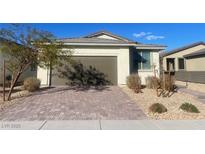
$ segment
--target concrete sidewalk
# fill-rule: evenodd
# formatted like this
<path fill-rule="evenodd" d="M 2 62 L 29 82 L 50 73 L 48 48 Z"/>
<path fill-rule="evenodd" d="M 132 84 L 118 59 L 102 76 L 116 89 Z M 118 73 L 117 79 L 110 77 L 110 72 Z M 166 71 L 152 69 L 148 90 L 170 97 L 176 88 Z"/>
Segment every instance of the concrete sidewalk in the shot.
<path fill-rule="evenodd" d="M 3 130 L 205 130 L 205 120 L 72 120 L 74 121 L 71 120 L 67 121 L 21 121 L 23 122 L 17 121 L 1 121 L 0 124 L 0 129 Z"/>

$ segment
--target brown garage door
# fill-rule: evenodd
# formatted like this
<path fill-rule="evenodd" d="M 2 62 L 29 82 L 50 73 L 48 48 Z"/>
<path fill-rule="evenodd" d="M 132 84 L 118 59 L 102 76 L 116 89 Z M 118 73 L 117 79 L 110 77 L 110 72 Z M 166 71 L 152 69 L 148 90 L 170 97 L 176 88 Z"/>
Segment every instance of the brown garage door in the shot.
<path fill-rule="evenodd" d="M 90 66 L 91 66 L 95 67 L 98 71 L 104 73 L 106 75 L 106 79 L 110 81 L 112 84 L 117 85 L 117 57 L 110 57 L 112 56 L 106 57 L 108 56 L 103 57 L 79 56 L 74 56 L 73 59 L 82 63 L 86 68 Z M 63 78 L 60 78 L 59 75 L 58 69 L 54 69 L 52 72 L 51 83 L 53 85 L 65 85 L 68 80 Z"/>

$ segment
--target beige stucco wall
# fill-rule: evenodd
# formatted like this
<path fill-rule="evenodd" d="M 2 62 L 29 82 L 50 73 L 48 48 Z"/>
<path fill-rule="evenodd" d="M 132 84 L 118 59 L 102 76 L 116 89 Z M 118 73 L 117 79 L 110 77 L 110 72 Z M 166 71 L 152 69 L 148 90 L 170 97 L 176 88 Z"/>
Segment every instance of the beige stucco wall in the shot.
<path fill-rule="evenodd" d="M 126 77 L 130 74 L 129 55 L 129 48 L 127 47 L 102 47 L 104 46 L 98 47 L 88 47 L 86 46 L 82 47 L 78 46 L 80 47 L 73 47 L 73 56 L 115 56 L 117 57 L 118 77 L 118 84 L 126 84 Z M 49 70 L 45 69 L 39 68 L 39 70 L 37 73 L 37 77 L 40 79 L 42 84 L 48 84 L 49 74 Z M 64 50 L 66 50 L 65 48 Z"/>
<path fill-rule="evenodd" d="M 187 59 L 186 60 L 186 70 L 189 71 L 205 71 L 205 56 L 201 56 L 203 57 L 198 57 Z"/>
<path fill-rule="evenodd" d="M 205 45 L 199 45 L 194 47 L 181 51 L 180 51 L 176 53 L 163 57 L 163 69 L 166 70 L 167 70 L 166 62 L 166 58 L 175 58 L 175 69 L 176 71 L 180 70 L 178 68 L 178 58 L 183 58 L 184 55 L 189 54 L 198 50 L 203 49 L 205 48 Z"/>
<path fill-rule="evenodd" d="M 95 47 L 81 46 L 83 47 L 77 46 L 79 47 L 73 47 L 73 56 L 116 56 L 117 58 L 117 63 L 118 81 L 118 85 L 126 84 L 126 79 L 130 74 L 130 61 L 129 48 L 127 47 L 104 47 L 106 46 Z M 37 76 L 41 81 L 42 85 L 48 85 L 49 83 L 49 70 L 40 68 L 38 68 Z M 156 73 L 158 77 L 159 75 L 159 53 L 157 50 L 156 52 L 152 52 L 151 61 L 151 65 L 155 64 L 156 66 Z M 145 84 L 145 78 L 148 76 L 153 76 L 154 74 L 153 67 L 151 70 L 147 70 L 139 71 L 138 73 L 141 78 L 142 82 L 142 84 Z"/>
<path fill-rule="evenodd" d="M 41 85 L 49 85 L 49 74 L 50 76 L 49 72 L 50 73 L 49 69 L 45 69 L 45 68 L 38 67 L 37 70 L 37 78 L 40 79 L 41 83 Z"/>

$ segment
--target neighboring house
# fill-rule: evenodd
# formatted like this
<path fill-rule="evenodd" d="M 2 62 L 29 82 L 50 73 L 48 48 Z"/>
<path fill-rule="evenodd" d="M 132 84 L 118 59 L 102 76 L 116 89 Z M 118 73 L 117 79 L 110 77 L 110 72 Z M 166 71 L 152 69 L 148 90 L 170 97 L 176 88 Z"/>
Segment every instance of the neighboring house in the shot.
<path fill-rule="evenodd" d="M 185 86 L 192 85 L 195 83 L 198 83 L 205 84 L 205 42 L 197 42 L 174 50 L 163 54 L 162 56 L 163 58 L 163 69 L 166 71 L 170 71 L 168 70 L 175 71 L 176 80 L 186 82 Z"/>
<path fill-rule="evenodd" d="M 159 51 L 164 50 L 165 46 L 160 45 L 146 44 L 141 44 L 120 36 L 115 35 L 109 32 L 104 31 L 100 31 L 84 37 L 74 38 L 61 39 L 65 46 L 65 48 L 73 48 L 73 53 L 72 55 L 74 60 L 78 60 L 87 66 L 91 65 L 106 75 L 108 80 L 112 82 L 115 85 L 126 84 L 126 77 L 133 73 L 138 73 L 142 80 L 142 83 L 145 84 L 145 78 L 148 76 L 153 76 L 154 74 L 153 69 L 153 65 L 157 66 L 156 67 L 156 74 L 159 75 Z M 43 85 L 65 85 L 67 80 L 58 77 L 58 71 L 54 70 L 50 71 L 49 69 L 38 68 L 37 75 Z"/>
<path fill-rule="evenodd" d="M 33 65 L 31 65 L 21 76 L 18 81 L 19 82 L 23 82 L 24 79 L 30 77 L 37 76 L 37 66 Z M 6 56 L 4 55 L 0 52 L 0 85 L 4 84 L 3 83 L 3 60 L 5 60 L 7 66 L 7 63 L 9 63 L 9 61 L 6 61 Z M 12 73 L 7 69 L 6 70 L 6 77 L 11 76 Z M 2 39 L 0 39 L 0 51 L 2 46 L 1 43 Z"/>

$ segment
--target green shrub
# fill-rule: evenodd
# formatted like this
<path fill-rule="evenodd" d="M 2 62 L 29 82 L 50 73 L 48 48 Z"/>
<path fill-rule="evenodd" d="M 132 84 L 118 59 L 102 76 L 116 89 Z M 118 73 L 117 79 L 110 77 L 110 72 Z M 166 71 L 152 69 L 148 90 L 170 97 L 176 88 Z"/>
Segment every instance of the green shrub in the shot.
<path fill-rule="evenodd" d="M 167 112 L 167 108 L 162 104 L 158 103 L 154 103 L 156 104 L 152 104 L 149 108 L 149 111 L 155 113 L 162 113 Z"/>
<path fill-rule="evenodd" d="M 25 78 L 23 85 L 23 87 L 24 89 L 30 91 L 28 92 L 32 92 L 38 90 L 40 87 L 40 80 L 34 77 L 30 77 L 26 79 Z"/>
<path fill-rule="evenodd" d="M 194 105 L 190 103 L 184 103 L 180 106 L 180 110 L 181 109 L 184 111 L 194 113 L 200 113 L 197 107 Z"/>
<path fill-rule="evenodd" d="M 12 76 L 10 74 L 6 76 L 6 80 L 9 81 L 13 80 L 12 79 Z"/>
<path fill-rule="evenodd" d="M 148 76 L 146 79 L 146 87 L 152 89 L 156 89 L 160 87 L 160 79 L 156 77 L 152 76 Z"/>
<path fill-rule="evenodd" d="M 12 77 L 9 73 L 7 76 L 6 74 L 5 81 L 6 79 L 5 85 L 6 87 L 10 87 L 11 83 Z"/>
<path fill-rule="evenodd" d="M 137 93 L 141 92 L 141 80 L 138 74 L 131 74 L 131 75 L 127 77 L 127 86 L 131 89 L 135 91 Z"/>

